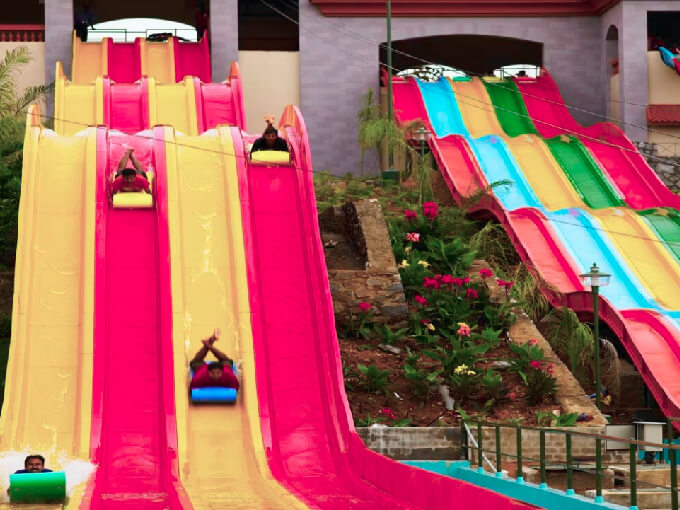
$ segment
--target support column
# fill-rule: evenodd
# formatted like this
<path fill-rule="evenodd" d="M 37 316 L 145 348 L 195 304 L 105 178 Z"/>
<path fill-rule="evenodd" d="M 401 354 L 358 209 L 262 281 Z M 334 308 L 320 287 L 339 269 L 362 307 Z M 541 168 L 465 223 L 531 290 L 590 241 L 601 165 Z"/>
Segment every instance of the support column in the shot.
<path fill-rule="evenodd" d="M 45 77 L 47 83 L 54 82 L 56 61 L 63 61 L 65 73 L 70 77 L 71 71 L 72 43 L 72 34 L 74 26 L 74 19 L 73 0 L 45 0 Z"/>
<path fill-rule="evenodd" d="M 647 125 L 645 105 L 648 101 L 647 36 L 647 10 L 641 2 L 621 3 L 622 11 L 622 25 L 619 29 L 619 63 L 621 103 L 620 108 L 623 123 L 622 127 L 628 137 L 635 141 L 647 141 Z M 640 126 L 644 129 L 637 128 L 632 125 Z"/>
<path fill-rule="evenodd" d="M 210 27 L 212 70 L 213 81 L 218 82 L 226 79 L 229 67 L 232 61 L 238 60 L 238 0 L 211 0 L 210 5 Z"/>

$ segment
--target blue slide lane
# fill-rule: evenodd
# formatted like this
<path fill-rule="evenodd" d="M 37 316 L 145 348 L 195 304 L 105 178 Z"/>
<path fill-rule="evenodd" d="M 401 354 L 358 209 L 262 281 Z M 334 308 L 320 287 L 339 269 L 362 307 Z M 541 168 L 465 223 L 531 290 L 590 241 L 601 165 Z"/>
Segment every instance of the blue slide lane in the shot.
<path fill-rule="evenodd" d="M 601 225 L 591 216 L 583 210 L 576 208 L 571 208 L 566 210 L 544 213 L 557 233 L 562 243 L 573 259 L 578 265 L 581 272 L 587 272 L 595 259 L 603 271 L 611 274 L 610 284 L 600 289 L 601 294 L 605 297 L 619 310 L 639 308 L 655 309 L 659 311 L 663 310 L 646 291 L 644 287 L 616 250 L 606 233 L 601 230 Z"/>
<path fill-rule="evenodd" d="M 471 148 L 489 184 L 504 180 L 513 182 L 508 186 L 496 186 L 493 191 L 508 211 L 524 207 L 532 207 L 545 210 L 513 157 L 504 141 L 495 134 L 477 139 L 465 138 Z"/>
<path fill-rule="evenodd" d="M 457 134 L 468 135 L 469 133 L 465 126 L 453 91 L 448 81 L 449 80 L 441 79 L 436 82 L 423 82 L 416 79 L 432 126 L 437 137 L 441 138 L 453 134 Z"/>

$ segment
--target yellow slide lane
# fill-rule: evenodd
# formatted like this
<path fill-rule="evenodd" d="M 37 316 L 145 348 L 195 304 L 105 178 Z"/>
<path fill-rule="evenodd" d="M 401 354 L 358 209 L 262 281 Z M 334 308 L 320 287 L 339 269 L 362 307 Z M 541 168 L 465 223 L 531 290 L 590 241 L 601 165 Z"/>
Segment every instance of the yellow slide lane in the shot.
<path fill-rule="evenodd" d="M 93 128 L 76 137 L 64 138 L 40 127 L 37 107 L 33 106 L 29 118 L 24 148 L 24 163 L 19 216 L 11 343 L 6 377 L 5 398 L 0 421 L 0 450 L 27 450 L 44 454 L 51 469 L 60 469 L 59 457 L 89 459 L 91 421 L 94 281 L 95 188 L 96 166 L 96 132 Z"/>
<path fill-rule="evenodd" d="M 570 207 L 587 208 L 577 193 L 543 141 L 537 135 L 523 135 L 513 138 L 503 136 L 504 140 L 535 193 L 546 208 L 550 210 L 558 210 Z"/>
<path fill-rule="evenodd" d="M 600 224 L 605 233 L 612 241 L 626 262 L 636 275 L 644 284 L 652 296 L 663 306 L 673 310 L 680 309 L 680 267 L 669 252 L 650 228 L 634 211 L 624 208 L 611 208 L 602 210 L 590 210 L 589 212 Z"/>
<path fill-rule="evenodd" d="M 171 37 L 168 41 L 162 42 L 149 42 L 145 39 L 139 39 L 141 55 L 141 67 L 143 76 L 154 77 L 158 83 L 175 83 L 175 70 L 174 47 Z"/>
<path fill-rule="evenodd" d="M 110 38 L 103 38 L 101 42 L 82 43 L 76 35 L 74 30 L 73 37 L 72 82 L 78 84 L 90 84 L 94 82 L 98 76 L 108 76 L 108 42 Z"/>
<path fill-rule="evenodd" d="M 461 112 L 463 120 L 473 139 L 492 134 L 504 135 L 504 132 L 499 123 L 492 103 L 484 84 L 478 77 L 474 77 L 469 81 L 457 81 L 449 80 L 456 97 L 457 103 Z"/>
<path fill-rule="evenodd" d="M 236 161 L 229 127 L 211 131 L 202 137 L 174 136 L 172 128 L 166 128 L 166 141 L 173 312 L 176 402 L 178 426 L 178 451 L 182 481 L 196 509 L 228 508 L 235 509 L 279 509 L 306 508 L 275 481 L 269 473 L 260 431 L 247 279 Z M 216 346 L 234 359 L 242 359 L 242 384 L 236 405 L 231 406 L 217 405 L 193 406 L 188 403 L 188 363 L 201 346 L 200 340 L 210 335 L 215 327 L 222 328 L 222 335 Z"/>
<path fill-rule="evenodd" d="M 97 77 L 92 84 L 80 85 L 69 82 L 63 71 L 62 63 L 58 61 L 55 76 L 55 131 L 62 136 L 69 136 L 77 133 L 91 126 L 102 125 L 104 121 L 103 81 L 101 77 Z"/>
<path fill-rule="evenodd" d="M 179 132 L 189 135 L 199 135 L 198 131 L 195 84 L 191 77 L 186 77 L 182 82 L 167 84 L 157 84 L 156 79 L 149 78 L 149 110 L 150 126 L 161 125 L 173 126 Z"/>

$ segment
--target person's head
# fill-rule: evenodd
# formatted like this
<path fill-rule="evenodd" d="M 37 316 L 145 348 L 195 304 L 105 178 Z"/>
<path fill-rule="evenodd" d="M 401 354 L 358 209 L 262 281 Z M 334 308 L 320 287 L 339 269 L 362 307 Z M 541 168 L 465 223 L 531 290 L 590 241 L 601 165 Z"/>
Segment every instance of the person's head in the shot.
<path fill-rule="evenodd" d="M 136 170 L 134 169 L 127 168 L 123 170 L 122 169 L 121 174 L 124 183 L 129 184 L 133 184 L 135 180 L 136 174 Z"/>
<path fill-rule="evenodd" d="M 41 472 L 44 470 L 45 460 L 43 456 L 39 455 L 30 455 L 26 457 L 24 465 L 26 470 L 29 472 Z"/>
<path fill-rule="evenodd" d="M 278 136 L 278 131 L 273 125 L 269 124 L 268 125 L 263 134 L 263 136 L 268 147 L 273 147 Z"/>
<path fill-rule="evenodd" d="M 517 76 L 522 77 L 526 77 L 527 75 L 526 71 L 524 70 L 520 70 L 517 75 Z"/>
<path fill-rule="evenodd" d="M 220 380 L 223 374 L 224 369 L 222 363 L 218 362 L 211 362 L 208 366 L 208 374 L 211 379 L 215 381 Z"/>

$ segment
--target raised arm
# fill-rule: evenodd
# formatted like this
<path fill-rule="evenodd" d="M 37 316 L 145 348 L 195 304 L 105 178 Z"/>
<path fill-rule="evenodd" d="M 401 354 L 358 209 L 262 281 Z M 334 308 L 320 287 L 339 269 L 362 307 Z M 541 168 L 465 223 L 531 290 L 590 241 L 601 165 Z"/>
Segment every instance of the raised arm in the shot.
<path fill-rule="evenodd" d="M 145 173 L 145 172 L 142 165 L 141 164 L 137 159 L 131 151 L 130 155 L 130 159 L 132 162 L 135 169 L 136 170 L 140 172 Z"/>
<path fill-rule="evenodd" d="M 134 149 L 130 148 L 128 149 L 127 149 L 124 155 L 119 162 L 118 166 L 118 170 L 119 172 L 125 169 L 127 165 L 129 159 L 132 157 L 133 162 L 134 162 L 136 158 L 132 155 Z"/>

